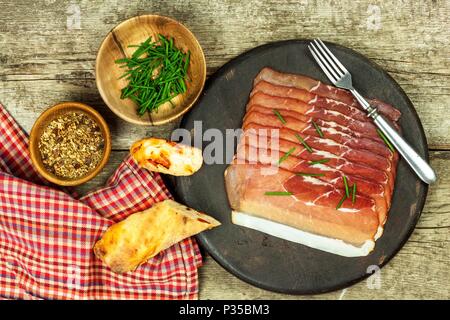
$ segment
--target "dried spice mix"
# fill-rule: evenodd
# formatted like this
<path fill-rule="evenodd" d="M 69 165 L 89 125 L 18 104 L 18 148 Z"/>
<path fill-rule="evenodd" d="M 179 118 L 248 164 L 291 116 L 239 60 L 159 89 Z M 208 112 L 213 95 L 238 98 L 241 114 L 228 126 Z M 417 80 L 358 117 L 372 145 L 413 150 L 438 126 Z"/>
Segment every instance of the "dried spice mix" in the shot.
<path fill-rule="evenodd" d="M 78 112 L 69 112 L 59 116 L 50 122 L 44 130 L 40 138 L 38 146 L 44 166 L 50 172 L 61 178 L 74 179 L 84 176 L 94 169 L 99 163 L 103 156 L 104 142 L 104 138 L 99 126 L 93 119 L 84 113 Z"/>

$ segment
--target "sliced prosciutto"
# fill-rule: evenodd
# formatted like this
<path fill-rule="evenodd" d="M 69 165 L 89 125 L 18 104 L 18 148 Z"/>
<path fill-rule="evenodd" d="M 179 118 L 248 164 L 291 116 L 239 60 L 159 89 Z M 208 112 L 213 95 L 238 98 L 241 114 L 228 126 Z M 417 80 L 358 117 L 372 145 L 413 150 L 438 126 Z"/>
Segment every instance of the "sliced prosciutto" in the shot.
<path fill-rule="evenodd" d="M 360 108 L 361 107 L 352 95 L 345 90 L 328 85 L 316 80 L 303 75 L 284 73 L 279 72 L 270 68 L 263 68 L 254 80 L 254 85 L 261 81 L 265 81 L 273 84 L 278 85 L 302 89 L 319 96 L 339 101 L 353 107 Z M 391 105 L 375 99 L 368 99 L 369 102 L 377 107 L 378 111 L 392 121 L 396 121 L 400 118 L 401 113 Z"/>
<path fill-rule="evenodd" d="M 329 139 L 341 144 L 347 145 L 353 148 L 359 148 L 381 155 L 385 155 L 389 150 L 382 142 L 373 140 L 362 135 L 358 135 L 344 128 L 334 127 L 327 122 L 319 121 L 316 124 L 321 125 L 321 129 L 324 135 Z M 320 136 L 311 122 L 302 121 L 297 118 L 289 116 L 282 117 L 285 119 L 286 123 L 281 123 L 275 114 L 263 113 L 257 111 L 253 111 L 246 114 L 244 118 L 243 129 L 250 123 L 255 123 L 266 126 L 272 126 L 281 128 L 287 128 L 299 133 L 320 137 Z"/>
<path fill-rule="evenodd" d="M 254 80 L 254 87 L 250 95 L 242 125 L 243 132 L 232 162 L 225 172 L 225 185 L 232 212 L 233 223 L 332 253 L 350 257 L 367 255 L 374 248 L 375 242 L 382 234 L 384 225 L 387 219 L 395 183 L 398 154 L 390 150 L 378 133 L 376 126 L 348 92 L 327 85 L 305 76 L 281 73 L 269 68 L 263 68 Z M 369 100 L 398 128 L 399 111 L 390 105 L 376 100 Z"/>
<path fill-rule="evenodd" d="M 274 109 L 279 111 L 283 115 L 285 114 L 289 116 L 297 118 L 303 121 L 322 121 L 333 122 L 336 124 L 368 136 L 376 140 L 380 140 L 376 127 L 372 121 L 363 121 L 357 120 L 339 112 L 313 106 L 296 99 L 276 97 L 261 93 L 256 93 L 250 100 L 247 106 L 247 112 L 256 106 L 260 112 L 265 108 L 269 112 L 273 113 Z"/>
<path fill-rule="evenodd" d="M 327 183 L 315 178 L 298 176 L 289 171 L 280 168 L 276 174 L 271 174 L 268 166 L 255 164 L 231 164 L 226 171 L 226 186 L 231 207 L 237 211 L 264 218 L 320 235 L 340 239 L 351 244 L 360 245 L 366 241 L 375 237 L 379 224 L 378 214 L 375 209 L 375 202 L 371 199 L 361 195 L 357 195 L 358 200 L 354 203 L 349 199 L 343 202 L 339 210 L 336 210 L 336 205 L 343 196 L 343 191 Z M 289 192 L 293 195 L 281 196 L 270 196 L 265 193 L 277 191 Z"/>
<path fill-rule="evenodd" d="M 315 107 L 338 112 L 360 121 L 367 121 L 368 118 L 366 113 L 358 108 L 333 99 L 321 97 L 305 90 L 292 87 L 280 86 L 264 81 L 259 81 L 254 87 L 250 95 L 252 97 L 257 93 L 262 93 L 277 97 L 285 97 L 295 99 L 311 105 L 311 107 Z"/>
<path fill-rule="evenodd" d="M 320 180 L 325 181 L 333 185 L 337 188 L 342 190 L 344 189 L 343 172 L 346 173 L 347 180 L 350 185 L 357 184 L 360 193 L 375 200 L 377 211 L 379 215 L 379 220 L 384 223 L 386 217 L 386 213 L 389 207 L 388 199 L 390 199 L 390 195 L 387 194 L 385 186 L 367 177 L 356 174 L 356 170 L 345 170 L 337 169 L 346 166 L 345 160 L 342 164 L 336 166 L 333 162 L 329 164 L 322 164 L 310 165 L 310 160 L 306 160 L 296 156 L 290 156 L 279 164 L 276 163 L 287 153 L 279 150 L 270 150 L 262 148 L 256 148 L 247 144 L 240 144 L 236 156 L 235 163 L 240 164 L 257 164 L 272 165 L 276 164 L 280 168 L 284 169 L 298 175 L 313 176 Z M 351 164 L 347 163 L 350 168 Z"/>
<path fill-rule="evenodd" d="M 370 193 L 371 196 L 383 197 L 383 206 L 379 208 L 380 220 L 384 222 L 389 208 L 393 189 L 393 181 L 390 175 L 381 170 L 374 168 L 363 163 L 353 162 L 343 157 L 325 153 L 328 157 L 324 158 L 323 153 L 319 156 L 314 153 L 310 153 L 299 145 L 283 139 L 279 139 L 275 145 L 271 144 L 271 139 L 258 136 L 246 131 L 238 147 L 236 157 L 239 160 L 251 161 L 252 163 L 277 164 L 274 158 L 278 159 L 288 152 L 291 152 L 289 157 L 288 157 L 278 165 L 288 170 L 299 170 L 302 172 L 318 174 L 322 173 L 325 180 L 334 182 L 341 186 L 343 182 L 342 178 L 345 176 L 348 180 L 357 182 L 358 190 L 362 192 L 369 192 L 364 186 L 370 184 L 374 189 Z M 312 161 L 324 160 L 325 158 L 328 162 L 311 165 Z M 356 181 L 365 181 L 364 185 L 360 185 L 361 183 Z"/>
<path fill-rule="evenodd" d="M 245 134 L 249 137 L 243 136 L 247 140 L 244 142 L 252 141 L 252 136 L 255 135 L 253 142 L 257 138 L 259 143 L 266 143 L 268 148 L 277 148 L 278 150 L 285 151 L 295 147 L 297 149 L 291 155 L 297 155 L 301 153 L 310 153 L 313 158 L 318 158 L 317 161 L 324 158 L 329 159 L 336 158 L 345 159 L 351 162 L 358 163 L 379 170 L 380 172 L 387 173 L 391 171 L 391 162 L 387 159 L 375 154 L 359 150 L 356 150 L 327 139 L 323 139 L 315 136 L 297 134 L 291 130 L 292 134 L 286 134 L 287 129 L 282 132 L 280 131 L 276 146 L 271 145 L 272 140 L 270 134 L 266 135 L 266 132 L 262 130 L 254 130 L 255 126 L 245 127 Z M 306 149 L 304 144 L 299 140 L 299 136 L 312 150 L 312 152 Z M 261 136 L 266 136 L 266 140 L 265 142 Z M 257 145 L 256 147 L 261 147 L 261 145 Z"/>

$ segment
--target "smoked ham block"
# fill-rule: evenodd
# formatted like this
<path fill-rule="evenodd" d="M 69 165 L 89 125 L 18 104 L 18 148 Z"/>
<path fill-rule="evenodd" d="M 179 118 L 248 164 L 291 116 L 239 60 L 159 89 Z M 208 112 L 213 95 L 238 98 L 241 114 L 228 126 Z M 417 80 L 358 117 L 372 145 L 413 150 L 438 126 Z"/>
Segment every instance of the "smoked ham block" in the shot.
<path fill-rule="evenodd" d="M 264 67 L 257 76 L 247 104 L 242 126 L 243 132 L 233 160 L 225 172 L 225 185 L 232 212 L 232 221 L 237 224 L 321 250 L 348 257 L 368 255 L 373 249 L 376 241 L 382 234 L 384 225 L 388 217 L 395 182 L 398 153 L 390 150 L 379 135 L 376 126 L 361 108 L 350 93 L 302 75 L 284 73 Z M 397 108 L 373 98 L 370 102 L 398 129 L 397 121 L 401 115 Z"/>

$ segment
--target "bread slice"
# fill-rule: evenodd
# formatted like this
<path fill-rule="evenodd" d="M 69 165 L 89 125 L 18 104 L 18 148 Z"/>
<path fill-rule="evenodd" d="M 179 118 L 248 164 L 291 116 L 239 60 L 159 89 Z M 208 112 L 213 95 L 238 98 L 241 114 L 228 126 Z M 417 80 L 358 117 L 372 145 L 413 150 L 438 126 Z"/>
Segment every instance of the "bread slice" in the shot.
<path fill-rule="evenodd" d="M 176 176 L 186 176 L 191 175 L 200 169 L 203 163 L 203 159 L 201 150 L 193 147 L 157 138 L 146 138 L 136 142 L 131 146 L 130 151 L 132 156 L 139 166 L 147 169 L 151 171 L 159 172 Z"/>
<path fill-rule="evenodd" d="M 184 239 L 204 231 L 220 225 L 220 222 L 209 216 L 171 200 L 166 200 L 156 204 L 149 209 L 138 213 L 133 214 L 124 220 L 109 227 L 102 237 L 95 245 L 93 249 L 96 256 L 112 269 L 115 273 L 122 273 L 135 270 L 137 267 L 164 250 Z"/>

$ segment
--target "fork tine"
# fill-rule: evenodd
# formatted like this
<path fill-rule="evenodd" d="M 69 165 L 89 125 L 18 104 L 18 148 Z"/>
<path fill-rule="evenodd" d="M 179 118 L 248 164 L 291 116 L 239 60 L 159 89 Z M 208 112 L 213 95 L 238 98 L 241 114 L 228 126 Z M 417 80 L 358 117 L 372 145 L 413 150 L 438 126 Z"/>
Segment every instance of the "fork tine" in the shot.
<path fill-rule="evenodd" d="M 348 73 L 348 71 L 341 63 L 336 57 L 320 39 L 317 39 L 317 40 L 329 55 L 333 60 L 341 69 L 344 73 Z"/>
<path fill-rule="evenodd" d="M 330 72 L 332 74 L 336 82 L 337 81 L 338 81 L 341 76 L 338 72 L 336 72 L 330 63 L 330 62 L 327 61 L 327 58 L 325 58 L 323 53 L 318 49 L 316 44 L 314 42 L 310 42 L 310 44 L 316 54 L 320 59 L 325 66 L 327 67 L 329 73 Z"/>
<path fill-rule="evenodd" d="M 339 78 L 343 76 L 344 74 L 345 73 L 341 70 L 339 68 L 336 64 L 335 62 L 329 55 L 322 47 L 320 43 L 315 39 L 313 41 L 315 45 L 321 53 L 324 58 L 325 59 L 326 59 L 331 67 L 336 73 L 338 77 Z"/>
<path fill-rule="evenodd" d="M 337 78 L 330 73 L 328 69 L 322 62 L 318 55 L 319 55 L 316 51 L 315 47 L 311 44 L 307 46 L 314 58 L 321 68 L 323 72 L 327 75 L 328 79 L 334 84 L 337 80 L 336 80 Z"/>

